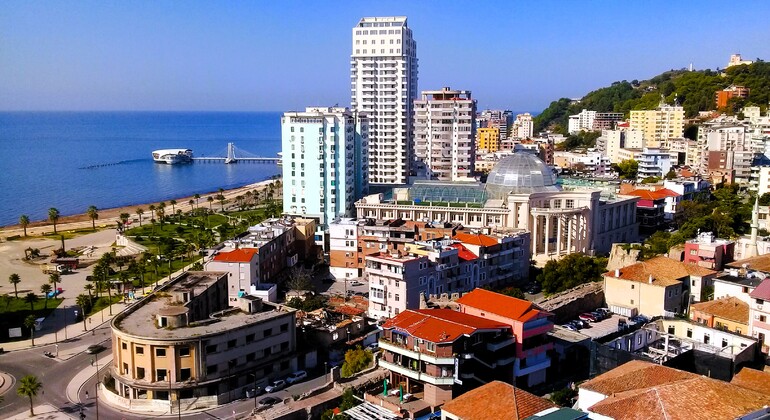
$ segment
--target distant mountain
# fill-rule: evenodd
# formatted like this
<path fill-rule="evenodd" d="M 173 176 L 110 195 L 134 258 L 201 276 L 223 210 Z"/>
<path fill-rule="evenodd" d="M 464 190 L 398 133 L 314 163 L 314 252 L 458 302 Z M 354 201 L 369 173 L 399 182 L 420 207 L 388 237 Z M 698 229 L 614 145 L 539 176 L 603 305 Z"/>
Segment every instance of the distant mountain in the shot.
<path fill-rule="evenodd" d="M 744 106 L 753 104 L 766 107 L 770 98 L 770 63 L 758 61 L 750 65 L 743 65 L 731 67 L 720 72 L 709 70 L 696 71 L 678 70 L 667 71 L 649 80 L 639 80 L 615 82 L 610 86 L 593 91 L 584 96 L 579 102 L 566 98 L 562 98 L 554 102 L 534 119 L 535 132 L 550 128 L 559 131 L 566 131 L 569 115 L 577 114 L 583 109 L 593 110 L 599 112 L 624 112 L 627 118 L 630 110 L 639 110 L 654 109 L 660 104 L 662 94 L 667 103 L 673 103 L 675 99 L 683 106 L 687 117 L 696 116 L 699 111 L 715 110 L 715 92 L 731 85 L 747 86 L 750 90 L 749 98 L 732 98 L 725 112 L 734 113 Z"/>

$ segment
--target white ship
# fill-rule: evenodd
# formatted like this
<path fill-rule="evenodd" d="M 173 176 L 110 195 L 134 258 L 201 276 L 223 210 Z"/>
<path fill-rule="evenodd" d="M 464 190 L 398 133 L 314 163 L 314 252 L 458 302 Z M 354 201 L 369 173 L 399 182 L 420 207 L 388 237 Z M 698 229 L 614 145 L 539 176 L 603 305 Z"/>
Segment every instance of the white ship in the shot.
<path fill-rule="evenodd" d="M 172 164 L 185 163 L 192 162 L 193 152 L 191 149 L 163 149 L 161 150 L 156 150 L 152 152 L 153 160 L 158 163 Z"/>

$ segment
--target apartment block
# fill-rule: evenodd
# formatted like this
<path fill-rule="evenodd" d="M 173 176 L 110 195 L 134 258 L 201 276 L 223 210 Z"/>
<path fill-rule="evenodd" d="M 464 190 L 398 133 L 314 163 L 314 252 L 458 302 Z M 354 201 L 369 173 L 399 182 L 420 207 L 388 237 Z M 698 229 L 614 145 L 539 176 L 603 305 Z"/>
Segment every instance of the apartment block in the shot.
<path fill-rule="evenodd" d="M 762 352 L 766 354 L 770 351 L 770 303 L 770 279 L 764 279 L 750 294 L 750 299 L 749 307 L 750 311 L 749 318 L 749 332 L 752 337 L 756 338 L 759 343 Z"/>
<path fill-rule="evenodd" d="M 522 114 L 517 114 L 515 119 L 512 124 L 512 137 L 520 139 L 530 139 L 533 135 L 533 121 L 532 117 L 530 113 L 524 113 Z"/>
<path fill-rule="evenodd" d="M 614 130 L 618 123 L 622 122 L 624 118 L 624 114 L 621 112 L 597 112 L 595 116 L 593 121 L 593 125 L 592 129 L 595 131 L 604 130 Z"/>
<path fill-rule="evenodd" d="M 370 183 L 385 184 L 405 184 L 409 175 L 413 152 L 413 101 L 417 96 L 418 70 L 417 47 L 405 17 L 365 17 L 360 20 L 352 30 L 351 81 L 351 108 L 355 112 L 369 116 L 368 174 Z"/>
<path fill-rule="evenodd" d="M 568 130 L 570 134 L 576 134 L 582 131 L 592 131 L 594 126 L 594 120 L 598 112 L 584 109 L 578 114 L 569 116 L 568 123 Z"/>
<path fill-rule="evenodd" d="M 511 131 L 513 119 L 513 113 L 509 110 L 483 110 L 477 117 L 477 124 L 479 128 L 497 128 L 500 133 L 501 148 L 502 146 L 502 142 L 510 140 L 512 138 Z"/>
<path fill-rule="evenodd" d="M 471 91 L 455 90 L 445 87 L 440 90 L 430 91 L 423 91 L 421 99 L 414 101 L 414 134 L 416 159 L 426 164 L 433 179 L 448 181 L 466 180 L 473 177 L 476 145 L 476 101 L 472 99 Z"/>
<path fill-rule="evenodd" d="M 684 131 L 684 111 L 683 107 L 676 105 L 668 105 L 662 102 L 656 110 L 631 110 L 629 124 L 630 129 L 643 132 L 646 147 L 662 147 L 668 139 L 679 138 L 683 137 Z"/>
<path fill-rule="evenodd" d="M 476 147 L 477 151 L 483 151 L 489 153 L 497 152 L 500 148 L 500 130 L 496 127 L 485 127 L 483 128 L 477 128 L 477 138 Z"/>
<path fill-rule="evenodd" d="M 711 232 L 701 232 L 697 238 L 691 239 L 685 242 L 684 247 L 684 262 L 693 264 L 713 270 L 719 271 L 723 269 L 726 264 L 732 262 L 735 246 L 735 242 L 731 240 L 715 238 L 715 235 Z"/>
<path fill-rule="evenodd" d="M 338 217 L 351 216 L 354 211 L 353 202 L 368 193 L 368 151 L 369 122 L 365 114 L 344 108 L 307 107 L 305 112 L 285 112 L 282 118 L 283 184 L 283 211 L 287 214 L 316 218 L 322 227 Z"/>
<path fill-rule="evenodd" d="M 720 90 L 715 93 L 715 101 L 717 109 L 722 109 L 728 106 L 728 101 L 732 98 L 746 98 L 749 96 L 750 90 L 749 88 L 742 86 L 732 85 L 725 89 Z"/>

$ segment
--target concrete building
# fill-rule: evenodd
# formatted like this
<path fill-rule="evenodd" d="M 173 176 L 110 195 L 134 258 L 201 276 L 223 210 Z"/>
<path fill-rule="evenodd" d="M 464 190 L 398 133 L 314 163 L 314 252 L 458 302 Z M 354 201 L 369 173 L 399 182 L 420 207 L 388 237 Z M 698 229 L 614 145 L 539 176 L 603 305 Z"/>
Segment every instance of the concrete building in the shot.
<path fill-rule="evenodd" d="M 717 272 L 691 264 L 686 264 L 663 256 L 659 256 L 654 258 L 603 274 L 605 299 L 611 311 L 624 316 L 633 316 L 639 314 L 650 316 L 672 316 L 678 313 L 685 313 L 691 298 L 689 293 L 691 283 L 694 290 L 708 286 Z"/>
<path fill-rule="evenodd" d="M 477 128 L 477 139 L 476 146 L 477 152 L 482 151 L 489 153 L 497 152 L 500 148 L 500 132 L 499 128 L 493 127 L 486 127 L 482 128 Z"/>
<path fill-rule="evenodd" d="M 532 117 L 530 113 L 524 113 L 522 114 L 517 114 L 515 120 L 512 125 L 512 138 L 527 139 L 533 137 L 533 121 Z"/>
<path fill-rule="evenodd" d="M 405 17 L 364 17 L 352 30 L 351 83 L 351 107 L 354 112 L 369 115 L 369 182 L 380 184 L 406 184 L 413 156 L 412 122 L 413 112 L 413 101 L 417 96 L 418 70 L 417 47 Z"/>
<path fill-rule="evenodd" d="M 729 61 L 727 65 L 727 68 L 734 66 L 741 65 L 749 65 L 753 63 L 753 61 L 749 60 L 743 60 L 741 54 L 732 54 Z"/>
<path fill-rule="evenodd" d="M 415 158 L 427 166 L 431 178 L 446 181 L 466 180 L 473 178 L 476 146 L 476 101 L 472 99 L 471 91 L 455 90 L 445 87 L 440 90 L 430 91 L 423 91 L 420 99 L 414 101 L 414 132 Z"/>
<path fill-rule="evenodd" d="M 663 178 L 671 169 L 671 157 L 667 150 L 656 148 L 645 147 L 642 152 L 637 156 L 638 166 L 638 173 L 637 177 L 640 181 L 646 178 L 651 177 Z"/>
<path fill-rule="evenodd" d="M 624 118 L 624 113 L 620 112 L 597 112 L 594 118 L 593 123 L 593 131 L 606 130 L 614 130 L 618 123 L 622 122 Z"/>
<path fill-rule="evenodd" d="M 764 279 L 750 294 L 750 300 L 749 307 L 750 311 L 749 318 L 749 331 L 750 335 L 758 340 L 762 352 L 766 354 L 770 351 L 770 305 L 766 302 L 770 301 L 770 279 Z"/>
<path fill-rule="evenodd" d="M 230 251 L 219 252 L 209 261 L 205 265 L 205 272 L 228 272 L 228 285 L 227 289 L 229 302 L 233 304 L 240 298 L 246 295 L 256 296 L 270 302 L 277 302 L 277 285 L 260 281 L 258 248 L 244 248 Z"/>
<path fill-rule="evenodd" d="M 590 150 L 586 153 L 564 152 L 558 151 L 553 153 L 554 165 L 563 169 L 568 169 L 598 177 L 608 175 L 610 171 L 611 162 L 606 156 L 599 152 Z"/>
<path fill-rule="evenodd" d="M 684 111 L 683 107 L 676 105 L 667 105 L 662 101 L 657 110 L 631 110 L 630 115 L 629 126 L 631 130 L 635 130 L 643 132 L 646 147 L 660 147 L 664 146 L 666 141 L 673 138 L 679 138 L 683 137 L 684 131 Z"/>
<path fill-rule="evenodd" d="M 498 128 L 500 135 L 501 147 L 502 149 L 502 143 L 512 138 L 511 130 L 513 119 L 512 111 L 508 110 L 483 110 L 477 117 L 477 126 L 480 128 Z"/>
<path fill-rule="evenodd" d="M 722 109 L 727 107 L 728 101 L 732 98 L 748 98 L 750 91 L 750 89 L 743 86 L 732 85 L 727 88 L 720 90 L 715 93 L 715 101 L 717 109 Z"/>
<path fill-rule="evenodd" d="M 713 270 L 719 271 L 723 269 L 726 264 L 733 261 L 735 242 L 731 240 L 721 239 L 716 238 L 712 232 L 701 232 L 697 238 L 686 241 L 684 245 L 684 262 L 693 264 Z"/>
<path fill-rule="evenodd" d="M 346 108 L 336 108 L 308 107 L 305 112 L 285 112 L 282 119 L 282 134 L 283 210 L 285 214 L 316 218 L 323 227 L 337 217 L 352 215 L 354 211 L 353 202 L 368 193 L 368 138 L 369 124 L 365 114 L 352 112 Z"/>
<path fill-rule="evenodd" d="M 582 131 L 590 131 L 594 130 L 594 120 L 598 112 L 584 109 L 578 114 L 569 116 L 568 123 L 568 130 L 569 134 L 576 134 Z"/>
<path fill-rule="evenodd" d="M 508 230 L 530 232 L 531 238 L 530 250 L 533 258 L 540 263 L 575 252 L 590 254 L 609 251 L 613 242 L 635 242 L 638 232 L 636 220 L 636 197 L 602 195 L 600 190 L 579 190 L 563 191 L 556 183 L 556 177 L 551 169 L 540 159 L 530 153 L 515 153 L 500 160 L 489 174 L 486 184 L 472 183 L 416 183 L 408 188 L 393 189 L 392 199 L 387 201 L 380 195 L 370 195 L 356 203 L 358 218 L 393 219 L 458 223 L 468 228 L 498 227 L 501 231 Z"/>
<path fill-rule="evenodd" d="M 245 387 L 265 386 L 269 380 L 283 377 L 297 369 L 294 310 L 247 296 L 238 299 L 235 305 L 228 305 L 227 273 L 190 271 L 162 287 L 159 291 L 124 310 L 111 321 L 112 337 L 112 376 L 115 380 L 116 396 L 105 387 L 101 390 L 111 393 L 105 398 L 125 409 L 172 409 L 196 407 L 210 407 L 242 398 Z"/>
<path fill-rule="evenodd" d="M 640 231 L 651 233 L 665 227 L 667 222 L 673 219 L 673 214 L 666 214 L 667 201 L 673 199 L 677 198 L 678 194 L 665 188 L 656 190 L 637 189 L 623 193 L 630 196 L 640 197 L 636 207 L 636 216 Z"/>
<path fill-rule="evenodd" d="M 611 163 L 619 163 L 623 160 L 620 156 L 621 149 L 642 149 L 644 146 L 643 132 L 625 129 L 619 129 L 617 130 L 602 130 L 602 135 L 596 141 L 596 145 L 597 151 L 607 157 Z"/>
<path fill-rule="evenodd" d="M 695 322 L 709 327 L 746 335 L 749 331 L 749 305 L 737 297 L 727 297 L 693 304 L 690 309 L 690 319 Z"/>

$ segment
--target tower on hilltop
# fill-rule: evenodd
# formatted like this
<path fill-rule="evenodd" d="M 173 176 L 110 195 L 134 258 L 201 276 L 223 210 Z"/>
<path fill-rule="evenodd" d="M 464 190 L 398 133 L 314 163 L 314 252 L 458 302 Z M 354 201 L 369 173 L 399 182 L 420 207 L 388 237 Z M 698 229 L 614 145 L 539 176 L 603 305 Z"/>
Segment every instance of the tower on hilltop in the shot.
<path fill-rule="evenodd" d="M 352 31 L 351 80 L 351 110 L 367 114 L 369 118 L 369 182 L 381 184 L 403 184 L 407 182 L 413 158 L 413 123 L 412 119 L 413 101 L 417 96 L 418 62 L 416 54 L 416 44 L 412 37 L 412 31 L 407 25 L 407 17 L 367 17 L 361 19 Z"/>

